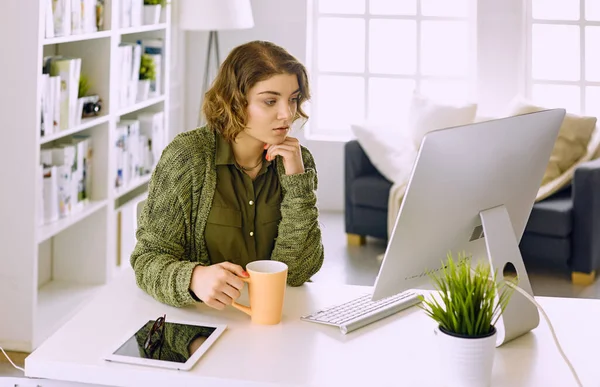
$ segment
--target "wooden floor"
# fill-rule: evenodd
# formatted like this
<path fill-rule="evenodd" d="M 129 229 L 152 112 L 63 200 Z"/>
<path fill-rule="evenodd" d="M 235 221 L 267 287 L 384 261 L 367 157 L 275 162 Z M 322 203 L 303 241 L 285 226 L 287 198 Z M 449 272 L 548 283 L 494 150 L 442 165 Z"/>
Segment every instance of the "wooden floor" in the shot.
<path fill-rule="evenodd" d="M 13 367 L 3 353 L 0 350 L 0 376 L 24 376 L 23 372 Z M 28 353 L 7 351 L 5 352 L 16 365 L 22 368 L 24 367 L 24 359 L 29 355 Z"/>

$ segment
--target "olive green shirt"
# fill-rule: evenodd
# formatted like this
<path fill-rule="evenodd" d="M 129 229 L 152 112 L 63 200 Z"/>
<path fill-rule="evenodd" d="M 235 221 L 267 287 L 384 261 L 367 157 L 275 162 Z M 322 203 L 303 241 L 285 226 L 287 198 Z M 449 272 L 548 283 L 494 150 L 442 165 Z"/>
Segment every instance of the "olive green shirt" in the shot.
<path fill-rule="evenodd" d="M 281 202 L 281 189 L 276 171 L 270 161 L 264 161 L 259 172 L 254 180 L 243 171 L 236 163 L 231 145 L 227 140 L 220 135 L 216 135 L 216 154 L 215 159 L 217 178 L 216 189 L 211 209 L 207 221 L 205 232 L 205 238 L 209 256 L 212 264 L 228 261 L 245 267 L 247 263 L 257 260 L 269 259 L 274 246 L 281 214 L 280 208 Z"/>
<path fill-rule="evenodd" d="M 217 187 L 216 133 L 206 126 L 176 136 L 163 152 L 153 172 L 149 183 L 148 198 L 140 215 L 136 234 L 137 242 L 130 260 L 139 287 L 159 301 L 174 306 L 184 306 L 197 303 L 189 289 L 193 270 L 198 265 L 209 265 L 213 263 L 209 255 L 205 237 L 207 221 L 215 199 Z M 288 284 L 292 286 L 302 285 L 322 267 L 324 253 L 316 203 L 316 192 L 318 185 L 317 170 L 311 153 L 303 145 L 301 149 L 305 172 L 288 176 L 279 155 L 270 164 L 276 172 L 281 189 L 281 203 L 279 207 L 281 214 L 276 237 L 270 256 L 271 260 L 283 262 L 288 266 Z"/>

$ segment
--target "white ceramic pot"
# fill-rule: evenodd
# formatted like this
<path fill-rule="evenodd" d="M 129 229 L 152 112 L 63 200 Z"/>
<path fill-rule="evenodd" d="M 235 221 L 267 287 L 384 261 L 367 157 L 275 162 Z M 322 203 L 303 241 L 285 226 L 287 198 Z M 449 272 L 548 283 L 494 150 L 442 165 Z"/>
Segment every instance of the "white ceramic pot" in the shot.
<path fill-rule="evenodd" d="M 146 25 L 151 25 L 158 24 L 160 20 L 161 10 L 161 5 L 144 5 L 143 10 L 143 24 Z"/>
<path fill-rule="evenodd" d="M 497 331 L 493 327 L 493 333 L 489 336 L 478 338 L 462 337 L 446 333 L 438 327 L 435 330 L 436 340 L 438 344 L 440 364 L 439 373 L 446 387 L 483 387 L 490 386 L 493 365 L 495 353 Z"/>
<path fill-rule="evenodd" d="M 149 96 L 150 86 L 150 80 L 138 80 L 138 87 L 137 91 L 136 102 L 141 102 L 147 100 Z"/>

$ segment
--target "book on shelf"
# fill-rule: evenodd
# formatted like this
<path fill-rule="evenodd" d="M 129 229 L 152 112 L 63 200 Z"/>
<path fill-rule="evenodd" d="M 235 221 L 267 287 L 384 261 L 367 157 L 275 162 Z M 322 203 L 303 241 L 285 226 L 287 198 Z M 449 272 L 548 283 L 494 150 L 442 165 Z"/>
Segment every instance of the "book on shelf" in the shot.
<path fill-rule="evenodd" d="M 147 157 L 152 158 L 146 161 L 145 165 L 150 166 L 151 170 L 158 161 L 165 146 L 164 125 L 164 112 L 146 112 L 138 114 L 138 119 L 140 123 L 140 133 L 148 139 L 150 153 Z"/>
<path fill-rule="evenodd" d="M 120 27 L 122 28 L 137 27 L 143 25 L 143 10 L 144 0 L 121 0 Z"/>
<path fill-rule="evenodd" d="M 114 187 L 118 188 L 129 185 L 134 179 L 140 175 L 138 172 L 140 163 L 139 150 L 139 121 L 135 120 L 121 120 L 117 125 L 117 132 L 116 153 L 117 157 L 116 164 L 117 169 L 116 172 L 117 179 Z"/>
<path fill-rule="evenodd" d="M 58 180 L 58 172 L 56 166 L 48 166 L 44 167 L 42 164 L 42 196 L 40 212 L 43 215 L 42 224 L 50 223 L 59 220 Z"/>
<path fill-rule="evenodd" d="M 44 0 L 43 4 L 44 8 L 45 24 L 45 38 L 52 38 L 55 36 L 54 17 L 53 12 L 54 0 Z"/>
<path fill-rule="evenodd" d="M 53 120 L 51 115 L 53 107 L 51 100 L 49 78 L 49 74 L 42 74 L 41 82 L 40 87 L 41 90 L 40 95 L 41 99 L 40 110 L 40 135 L 43 136 L 47 134 L 51 134 L 53 131 Z"/>
<path fill-rule="evenodd" d="M 120 28 L 127 28 L 131 26 L 131 16 L 132 0 L 121 0 L 120 5 L 121 3 L 121 11 L 119 21 L 120 19 Z"/>
<path fill-rule="evenodd" d="M 118 53 L 118 57 L 120 73 L 119 75 L 120 83 L 118 107 L 122 108 L 126 108 L 136 103 L 138 99 L 137 97 L 139 74 L 141 62 L 142 48 L 140 44 L 123 42 L 119 44 Z"/>
<path fill-rule="evenodd" d="M 61 82 L 60 76 L 51 76 L 47 74 L 42 74 L 41 85 L 41 118 L 40 135 L 45 136 L 57 133 L 60 129 L 60 104 Z"/>
<path fill-rule="evenodd" d="M 59 140 L 54 146 L 41 149 L 40 156 L 42 185 L 42 200 L 38 200 L 42 206 L 40 210 L 44 215 L 44 222 L 49 223 L 81 211 L 90 198 L 92 166 L 92 142 L 89 136 L 77 135 Z"/>
<path fill-rule="evenodd" d="M 131 0 L 131 19 L 130 26 L 133 27 L 138 27 L 143 25 L 143 12 L 144 0 Z"/>
<path fill-rule="evenodd" d="M 54 32 L 54 36 L 58 37 L 67 36 L 71 35 L 71 19 L 72 11 L 71 13 L 72 0 L 52 0 L 52 9 L 46 9 L 46 12 L 51 11 L 53 16 Z"/>

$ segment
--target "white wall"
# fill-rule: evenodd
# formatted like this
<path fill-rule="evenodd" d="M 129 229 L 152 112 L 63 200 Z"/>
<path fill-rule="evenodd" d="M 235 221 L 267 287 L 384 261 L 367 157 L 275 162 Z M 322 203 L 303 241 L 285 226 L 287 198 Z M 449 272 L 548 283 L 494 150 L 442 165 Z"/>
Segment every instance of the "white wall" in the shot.
<path fill-rule="evenodd" d="M 488 116 L 500 114 L 512 97 L 520 91 L 523 70 L 522 61 L 523 42 L 521 33 L 523 25 L 522 9 L 524 0 L 478 0 L 478 28 L 480 32 L 478 40 L 478 88 L 480 107 L 480 114 Z M 255 28 L 248 30 L 219 32 L 219 37 L 221 60 L 234 47 L 245 42 L 258 39 L 271 41 L 284 47 L 301 61 L 306 63 L 307 9 L 307 0 L 252 0 Z M 309 141 L 298 135 L 302 143 L 310 149 L 316 160 L 320 183 L 318 193 L 318 205 L 321 210 L 343 211 L 344 189 L 343 175 L 344 169 L 343 142 Z M 200 99 L 201 84 L 204 68 L 208 34 L 204 32 L 186 32 L 185 117 L 186 130 L 196 126 Z"/>
<path fill-rule="evenodd" d="M 252 0 L 252 4 L 255 27 L 249 30 L 229 31 L 219 32 L 219 41 L 221 60 L 225 57 L 230 50 L 240 44 L 253 40 L 269 40 L 285 48 L 302 62 L 306 64 L 307 8 L 307 0 Z M 333 142 L 307 141 L 300 133 L 296 133 L 302 144 L 308 147 L 315 158 L 319 176 L 318 205 L 321 210 L 343 211 L 343 142 Z M 205 57 L 207 46 L 208 32 L 186 32 L 186 89 L 185 93 L 186 101 L 185 117 L 186 129 L 195 127 L 197 123 L 200 100 L 201 85 L 205 63 Z"/>

